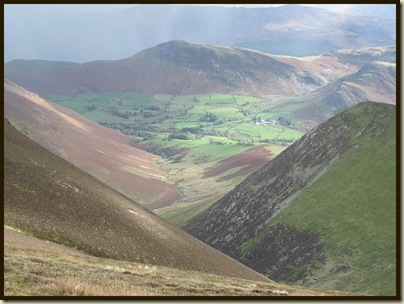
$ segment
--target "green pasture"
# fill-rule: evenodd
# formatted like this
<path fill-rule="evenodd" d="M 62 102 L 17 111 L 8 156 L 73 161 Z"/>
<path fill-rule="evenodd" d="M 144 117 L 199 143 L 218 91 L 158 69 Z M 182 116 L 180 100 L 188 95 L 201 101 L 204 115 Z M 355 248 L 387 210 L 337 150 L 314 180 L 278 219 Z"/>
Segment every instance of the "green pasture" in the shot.
<path fill-rule="evenodd" d="M 290 143 L 300 138 L 304 134 L 294 129 L 291 125 L 254 125 L 253 119 L 277 119 L 281 116 L 290 120 L 290 112 L 295 108 L 296 104 L 284 104 L 280 102 L 271 102 L 257 97 L 226 94 L 196 94 L 183 96 L 162 94 L 126 93 L 113 93 L 99 94 L 90 93 L 86 94 L 45 95 L 45 98 L 59 105 L 70 109 L 89 119 L 118 130 L 129 135 L 135 135 L 137 131 L 153 133 L 165 145 L 171 145 L 173 142 L 163 141 L 171 134 L 186 134 L 189 140 L 177 140 L 176 145 L 190 148 L 196 151 L 197 158 L 203 155 L 209 158 L 215 153 L 210 151 L 220 150 L 219 155 L 227 153 L 223 144 L 216 145 L 209 143 L 213 136 L 221 139 L 213 139 L 217 143 L 224 142 L 228 145 L 234 146 L 242 144 L 246 146 L 256 144 L 263 140 L 269 140 L 276 141 L 280 139 L 283 143 Z M 234 151 L 245 150 L 246 147 L 232 147 Z M 207 120 L 205 115 L 213 115 L 214 121 Z M 191 130 L 182 130 L 185 128 L 195 128 Z M 130 126 L 126 129 L 123 125 Z"/>
<path fill-rule="evenodd" d="M 185 160 L 200 162 L 212 162 L 238 154 L 252 147 L 253 146 L 247 146 L 237 145 L 236 142 L 220 137 L 206 136 L 202 139 L 188 140 L 172 140 L 168 141 L 162 140 L 155 140 L 155 142 L 164 146 L 170 146 L 180 148 L 189 148 L 190 150 L 184 159 Z M 210 139 L 223 142 L 223 144 L 211 144 L 209 140 Z"/>

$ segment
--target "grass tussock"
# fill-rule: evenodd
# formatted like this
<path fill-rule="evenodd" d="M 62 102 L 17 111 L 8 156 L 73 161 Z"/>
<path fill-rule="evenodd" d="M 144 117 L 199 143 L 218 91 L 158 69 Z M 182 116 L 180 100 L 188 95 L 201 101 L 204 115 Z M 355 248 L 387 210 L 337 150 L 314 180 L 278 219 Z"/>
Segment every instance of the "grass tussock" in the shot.
<path fill-rule="evenodd" d="M 79 277 L 67 276 L 55 279 L 53 283 L 54 287 L 54 291 L 56 295 L 65 296 L 152 296 L 156 294 L 146 289 L 133 288 L 133 286 L 128 286 L 127 288 L 123 288 L 116 284 L 99 284 L 99 283 L 87 280 L 85 278 Z"/>

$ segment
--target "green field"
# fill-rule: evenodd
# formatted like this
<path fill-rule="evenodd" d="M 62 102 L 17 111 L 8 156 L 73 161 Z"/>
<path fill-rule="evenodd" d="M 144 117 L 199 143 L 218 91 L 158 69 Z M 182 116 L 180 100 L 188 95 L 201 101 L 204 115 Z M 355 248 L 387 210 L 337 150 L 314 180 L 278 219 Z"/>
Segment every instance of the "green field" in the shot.
<path fill-rule="evenodd" d="M 97 94 L 90 93 L 86 94 L 52 95 L 44 95 L 45 98 L 57 104 L 70 109 L 89 119 L 129 135 L 137 136 L 144 141 L 152 139 L 163 141 L 170 139 L 207 141 L 211 138 L 221 138 L 215 143 L 224 142 L 231 144 L 250 146 L 265 143 L 275 143 L 288 145 L 300 138 L 304 134 L 295 128 L 287 113 L 297 105 L 282 106 L 282 103 L 269 101 L 264 99 L 248 96 L 217 94 L 200 94 L 181 96 L 174 95 L 133 93 L 119 93 Z M 196 144 L 190 142 L 182 145 L 192 147 Z M 272 125 L 266 120 L 273 119 Z M 169 134 L 174 134 L 169 138 Z"/>

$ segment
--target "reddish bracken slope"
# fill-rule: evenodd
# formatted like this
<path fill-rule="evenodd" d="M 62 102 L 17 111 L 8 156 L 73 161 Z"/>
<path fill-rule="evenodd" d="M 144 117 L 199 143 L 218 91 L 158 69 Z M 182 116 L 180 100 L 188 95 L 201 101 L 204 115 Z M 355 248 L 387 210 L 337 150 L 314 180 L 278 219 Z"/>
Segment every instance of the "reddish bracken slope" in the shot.
<path fill-rule="evenodd" d="M 260 145 L 247 150 L 243 152 L 233 156 L 227 158 L 221 161 L 217 166 L 206 169 L 204 173 L 204 178 L 220 175 L 224 173 L 224 175 L 219 178 L 220 181 L 230 179 L 234 177 L 243 175 L 251 173 L 257 170 L 267 163 L 268 163 L 268 159 L 271 153 L 269 150 L 265 149 L 265 145 Z M 225 172 L 233 168 L 240 168 L 233 173 L 225 174 Z"/>
<path fill-rule="evenodd" d="M 174 185 L 166 181 L 165 173 L 154 164 L 159 157 L 136 148 L 130 146 L 130 137 L 90 121 L 73 112 L 48 102 L 40 97 L 9 81 L 5 80 L 4 85 L 4 105 L 5 115 L 8 119 L 42 146 L 65 159 L 133 199 L 151 209 L 167 205 L 180 197 Z"/>

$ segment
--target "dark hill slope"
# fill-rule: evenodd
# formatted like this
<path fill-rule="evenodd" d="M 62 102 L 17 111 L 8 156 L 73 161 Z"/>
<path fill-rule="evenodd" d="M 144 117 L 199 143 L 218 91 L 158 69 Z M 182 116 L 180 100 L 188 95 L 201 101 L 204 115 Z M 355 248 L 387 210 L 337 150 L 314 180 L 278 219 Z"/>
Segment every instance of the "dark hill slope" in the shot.
<path fill-rule="evenodd" d="M 88 120 L 73 112 L 57 105 L 48 102 L 37 95 L 5 79 L 4 84 L 4 106 L 5 116 L 15 125 L 48 150 L 63 158 L 128 196 L 132 199 L 151 209 L 169 204 L 179 198 L 179 194 L 173 184 L 167 182 L 167 174 L 155 165 L 159 157 L 131 146 L 131 137 Z"/>
<path fill-rule="evenodd" d="M 351 108 L 319 125 L 262 168 L 252 174 L 231 192 L 216 203 L 201 216 L 186 226 L 186 230 L 207 243 L 271 278 L 279 281 L 333 289 L 354 291 L 381 295 L 394 295 L 395 290 L 396 172 L 396 125 L 395 106 L 366 102 Z"/>
<path fill-rule="evenodd" d="M 171 225 L 101 182 L 41 147 L 29 138 L 18 131 L 5 119 L 4 124 L 4 220 L 5 224 L 28 232 L 36 236 L 72 246 L 94 255 L 117 259 L 212 273 L 261 281 L 266 281 L 264 277 Z"/>

